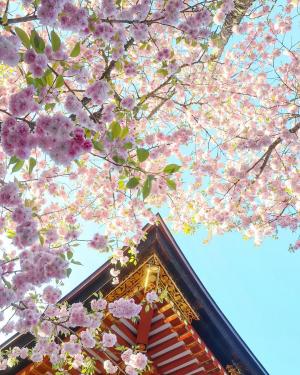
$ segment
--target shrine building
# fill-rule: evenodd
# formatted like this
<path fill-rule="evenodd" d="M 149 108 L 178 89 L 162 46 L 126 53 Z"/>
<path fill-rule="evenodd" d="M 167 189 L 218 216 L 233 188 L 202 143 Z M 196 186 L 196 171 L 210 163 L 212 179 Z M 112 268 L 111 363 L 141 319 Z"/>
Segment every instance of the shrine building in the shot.
<path fill-rule="evenodd" d="M 137 302 L 143 299 L 146 292 L 152 290 L 163 291 L 168 299 L 161 303 L 156 303 L 154 309 L 142 310 L 139 321 L 135 323 L 127 319 L 115 320 L 110 316 L 103 320 L 104 327 L 117 335 L 119 345 L 130 347 L 138 344 L 152 362 L 151 369 L 146 375 L 269 375 L 265 369 L 240 337 L 211 297 L 178 246 L 162 219 L 159 225 L 150 225 L 146 227 L 147 239 L 139 245 L 138 266 L 131 265 L 121 268 L 120 281 L 119 285 L 112 285 L 111 265 L 108 261 L 63 298 L 71 303 L 80 302 L 89 303 L 93 298 L 93 293 L 101 291 L 104 297 L 110 302 L 122 297 L 134 298 Z M 4 371 L 5 375 L 29 375 L 54 374 L 49 361 L 45 360 L 41 363 L 33 363 L 28 360 L 21 360 L 17 366 Z M 88 354 L 96 360 L 96 374 L 105 374 L 102 363 L 110 358 L 116 363 L 121 362 L 119 352 L 112 349 L 105 352 L 95 349 L 89 349 Z M 1 348 L 32 346 L 34 337 L 29 334 L 19 335 L 17 334 L 3 344 Z M 73 375 L 81 373 L 73 369 L 67 373 Z"/>

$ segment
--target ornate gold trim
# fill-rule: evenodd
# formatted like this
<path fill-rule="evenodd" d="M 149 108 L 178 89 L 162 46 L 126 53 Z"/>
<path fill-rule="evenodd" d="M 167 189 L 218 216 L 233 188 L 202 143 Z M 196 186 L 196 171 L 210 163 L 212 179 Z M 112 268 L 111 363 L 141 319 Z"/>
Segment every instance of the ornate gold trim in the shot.
<path fill-rule="evenodd" d="M 159 293 L 163 293 L 169 303 L 174 306 L 174 310 L 176 311 L 180 318 L 189 323 L 200 318 L 187 301 L 168 272 L 162 264 L 159 258 L 153 253 L 149 258 L 127 277 L 105 297 L 110 302 L 122 297 L 126 297 L 130 298 L 139 293 L 140 292 L 146 292 L 150 290 L 155 290 Z"/>
<path fill-rule="evenodd" d="M 232 365 L 227 365 L 226 367 L 226 371 L 227 371 L 229 375 L 242 375 L 242 372 L 236 367 Z"/>

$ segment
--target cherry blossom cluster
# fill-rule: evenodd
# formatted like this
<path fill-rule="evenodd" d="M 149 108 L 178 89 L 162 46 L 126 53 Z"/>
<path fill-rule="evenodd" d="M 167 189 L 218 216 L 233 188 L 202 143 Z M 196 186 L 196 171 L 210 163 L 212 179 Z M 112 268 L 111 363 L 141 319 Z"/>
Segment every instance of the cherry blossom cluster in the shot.
<path fill-rule="evenodd" d="M 38 362 L 43 360 L 44 356 L 49 356 L 51 364 L 58 367 L 65 362 L 66 357 L 72 357 L 72 368 L 80 369 L 84 367 L 84 358 L 82 354 L 82 349 L 93 349 L 97 344 L 104 348 L 115 348 L 118 344 L 117 336 L 110 332 L 102 331 L 99 338 L 99 331 L 106 308 L 109 313 L 114 314 L 110 305 L 102 298 L 91 300 L 91 306 L 92 310 L 90 311 L 81 303 L 76 303 L 70 306 L 66 304 L 55 305 L 60 297 L 60 292 L 57 288 L 48 285 L 43 291 L 43 299 L 47 305 L 43 312 L 38 308 L 35 301 L 29 297 L 24 298 L 20 307 L 16 312 L 18 320 L 13 327 L 21 332 L 32 331 L 36 328 L 38 333 L 36 344 L 30 351 L 26 348 L 15 347 L 0 359 L 0 368 L 4 369 L 19 358 L 25 358 L 29 357 L 33 362 Z M 121 358 L 125 365 L 126 374 L 131 375 L 141 374 L 146 368 L 148 364 L 148 360 L 146 355 L 130 348 L 122 351 Z M 131 310 L 128 314 L 128 309 L 127 300 L 131 305 L 133 300 L 128 300 L 122 299 L 113 302 L 119 305 L 118 316 L 127 319 L 137 317 L 141 309 L 141 305 L 135 305 L 140 307 L 139 309 L 135 308 L 135 313 Z M 104 364 L 107 373 L 115 373 L 119 367 L 108 360 Z M 54 338 L 60 333 L 63 333 L 69 338 L 60 345 Z M 152 300 L 156 292 L 149 292 L 146 299 Z M 0 293 L 2 299 L 7 297 L 0 288 Z M 86 328 L 78 333 L 76 331 L 77 327 Z"/>
<path fill-rule="evenodd" d="M 37 137 L 37 143 L 43 151 L 50 155 L 51 159 L 60 164 L 67 165 L 73 160 L 77 158 L 82 154 L 90 151 L 93 143 L 85 138 L 83 129 L 79 127 L 74 127 L 71 120 L 61 114 L 57 114 L 53 116 L 46 116 L 44 115 L 39 117 L 36 123 L 36 128 L 35 133 Z"/>
<path fill-rule="evenodd" d="M 84 30 L 88 28 L 88 14 L 87 10 L 83 8 L 79 8 L 75 6 L 70 2 L 68 1 L 63 6 L 61 15 L 59 17 L 60 26 L 64 29 L 66 30 L 79 31 Z"/>
<path fill-rule="evenodd" d="M 25 54 L 24 57 L 24 61 L 29 65 L 28 68 L 31 73 L 32 73 L 33 77 L 42 77 L 47 66 L 48 62 L 48 58 L 46 54 L 38 54 L 32 49 L 28 49 Z"/>
<path fill-rule="evenodd" d="M 219 25 L 222 24 L 227 14 L 231 12 L 233 10 L 234 6 L 234 1 L 232 0 L 224 0 L 223 4 L 222 5 L 217 11 L 214 17 L 214 22 Z"/>
<path fill-rule="evenodd" d="M 128 110 L 132 110 L 134 107 L 135 102 L 133 97 L 126 97 L 121 100 L 121 104 L 124 108 Z"/>
<path fill-rule="evenodd" d="M 32 216 L 32 212 L 30 208 L 26 208 L 23 206 L 18 206 L 14 211 L 12 215 L 12 219 L 17 223 L 16 230 L 16 235 L 14 239 L 14 244 L 19 248 L 23 248 L 34 244 L 38 237 L 37 224 L 36 220 L 33 220 Z"/>
<path fill-rule="evenodd" d="M 19 262 L 20 270 L 11 279 L 11 288 L 6 287 L 6 288 L 11 300 L 1 300 L 0 304 L 1 308 L 10 305 L 17 297 L 18 300 L 24 297 L 27 291 L 31 289 L 35 286 L 40 286 L 43 284 L 48 282 L 53 279 L 61 279 L 65 278 L 68 265 L 68 262 L 63 259 L 59 254 L 56 254 L 47 247 L 35 246 L 33 248 L 21 251 L 19 255 Z M 23 235 L 27 241 L 26 245 L 34 240 L 26 237 L 27 232 L 33 230 L 25 225 L 25 229 L 21 228 L 21 234 L 19 234 L 17 229 L 17 237 L 19 242 L 25 242 L 22 236 Z M 13 273 L 16 262 L 12 262 L 6 267 L 2 268 L 4 273 L 8 274 Z M 44 297 L 48 298 L 50 292 L 54 293 L 54 290 L 46 290 Z M 10 330 L 15 327 L 10 326 Z M 33 238 L 35 239 L 34 233 Z"/>
<path fill-rule="evenodd" d="M 12 212 L 11 218 L 16 225 L 15 230 L 15 236 L 13 242 L 17 248 L 22 249 L 25 247 L 33 245 L 37 239 L 38 235 L 37 226 L 37 222 L 33 218 L 31 209 L 25 207 L 21 204 L 20 193 L 18 188 L 15 183 L 8 183 L 1 187 L 0 194 L 0 204 L 6 209 L 10 208 L 15 207 Z M 6 271 L 8 274 L 14 270 L 11 269 Z M 13 264 L 9 264 L 9 268 L 13 266 Z M 15 276 L 20 276 L 20 273 Z"/>
<path fill-rule="evenodd" d="M 28 87 L 10 96 L 9 103 L 9 109 L 10 113 L 14 116 L 20 117 L 31 112 L 36 112 L 39 108 L 38 104 L 34 101 L 33 96 L 35 92 L 35 90 L 33 86 L 28 86 Z"/>
<path fill-rule="evenodd" d="M 3 122 L 1 130 L 1 134 L 3 150 L 10 156 L 15 156 L 21 159 L 25 159 L 29 158 L 32 149 L 36 144 L 36 140 L 34 136 L 30 131 L 28 124 L 22 121 L 17 121 L 14 117 L 9 117 Z"/>
<path fill-rule="evenodd" d="M 73 160 L 77 158 L 82 154 L 90 151 L 92 147 L 92 142 L 85 138 L 84 131 L 81 127 L 74 127 L 73 122 L 66 117 L 60 114 L 52 116 L 41 115 L 38 119 L 33 133 L 30 128 L 29 124 L 21 121 L 18 121 L 11 117 L 4 121 L 1 133 L 4 150 L 11 156 L 16 156 L 22 159 L 26 159 L 30 156 L 32 148 L 38 146 L 52 158 L 56 162 L 60 164 L 67 165 Z M 36 104 L 27 93 L 32 91 L 30 86 L 19 93 L 15 94 L 10 97 L 10 105 L 11 111 L 15 114 L 21 115 L 35 108 Z"/>
<path fill-rule="evenodd" d="M 48 60 L 52 60 L 56 61 L 59 60 L 63 61 L 68 59 L 68 55 L 66 51 L 64 43 L 61 40 L 61 44 L 58 50 L 54 51 L 53 52 L 52 46 L 48 45 L 46 45 L 45 50 L 44 49 L 45 54 L 48 59 Z"/>
<path fill-rule="evenodd" d="M 18 187 L 15 183 L 11 182 L 12 183 L 7 183 L 2 186 L 0 190 L 0 205 L 4 207 L 8 207 L 10 208 L 15 207 L 21 203 L 20 194 Z"/>
<path fill-rule="evenodd" d="M 38 9 L 38 13 L 39 21 L 44 25 L 54 25 L 56 22 L 58 14 L 61 12 L 67 0 L 42 0 Z"/>
<path fill-rule="evenodd" d="M 135 64 L 132 62 L 125 64 L 124 69 L 124 73 L 128 76 L 136 76 L 137 74 L 137 68 L 136 64 Z"/>
<path fill-rule="evenodd" d="M 134 353 L 132 349 L 128 349 L 122 353 L 121 357 L 124 362 L 126 366 L 125 369 L 125 373 L 128 375 L 137 375 L 145 370 L 146 367 L 148 363 L 148 359 L 146 355 L 142 353 Z M 106 373 L 111 374 L 115 374 L 118 370 L 118 366 L 114 365 L 110 360 L 107 360 L 103 363 Z"/>
<path fill-rule="evenodd" d="M 61 291 L 57 288 L 52 287 L 54 286 L 49 285 L 48 286 L 44 288 L 43 293 L 43 295 L 42 295 L 45 302 L 49 304 L 55 304 L 59 299 L 61 295 Z"/>
<path fill-rule="evenodd" d="M 96 233 L 91 241 L 89 242 L 89 246 L 95 249 L 104 251 L 107 245 L 107 238 L 103 235 L 99 235 L 101 234 Z"/>
<path fill-rule="evenodd" d="M 20 42 L 18 38 L 17 37 L 12 35 L 8 36 L 4 35 L 0 35 L 0 61 L 9 66 L 13 67 L 17 65 L 20 59 L 18 52 L 18 47 L 20 46 Z"/>
<path fill-rule="evenodd" d="M 86 91 L 86 95 L 93 100 L 93 102 L 99 105 L 102 105 L 108 97 L 109 87 L 106 81 L 102 80 L 101 81 L 97 81 L 88 87 Z"/>
<path fill-rule="evenodd" d="M 131 319 L 136 316 L 138 316 L 140 312 L 142 307 L 140 305 L 136 304 L 134 300 L 132 299 L 126 299 L 122 298 L 113 302 L 109 303 L 108 307 L 109 311 L 114 317 L 118 318 L 122 318 Z"/>
<path fill-rule="evenodd" d="M 185 21 L 179 25 L 180 29 L 185 33 L 191 38 L 194 39 L 200 38 L 205 39 L 210 35 L 210 31 L 208 27 L 212 21 L 212 16 L 210 12 L 206 9 L 202 9 L 194 15 L 191 16 Z"/>
<path fill-rule="evenodd" d="M 148 360 L 146 355 L 142 353 L 137 353 L 135 354 L 130 348 L 122 353 L 121 357 L 124 362 L 126 366 L 125 370 L 128 375 L 136 375 L 139 373 L 138 372 L 142 371 L 146 368 Z"/>

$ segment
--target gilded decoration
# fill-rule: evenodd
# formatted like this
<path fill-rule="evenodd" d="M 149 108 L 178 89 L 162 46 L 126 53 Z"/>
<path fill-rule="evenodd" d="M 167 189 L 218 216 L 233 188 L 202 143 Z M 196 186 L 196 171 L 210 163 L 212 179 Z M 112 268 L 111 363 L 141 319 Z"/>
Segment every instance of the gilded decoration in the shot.
<path fill-rule="evenodd" d="M 187 301 L 174 282 L 162 264 L 157 256 L 153 254 L 130 275 L 126 278 L 114 289 L 106 296 L 107 301 L 111 302 L 125 296 L 130 298 L 140 293 L 146 292 L 151 290 L 155 290 L 166 298 L 170 304 L 174 306 L 174 309 L 181 318 L 189 323 L 193 320 L 199 319 L 199 317 Z"/>
<path fill-rule="evenodd" d="M 226 368 L 227 373 L 230 375 L 242 375 L 242 372 L 236 367 L 232 365 L 227 365 Z"/>

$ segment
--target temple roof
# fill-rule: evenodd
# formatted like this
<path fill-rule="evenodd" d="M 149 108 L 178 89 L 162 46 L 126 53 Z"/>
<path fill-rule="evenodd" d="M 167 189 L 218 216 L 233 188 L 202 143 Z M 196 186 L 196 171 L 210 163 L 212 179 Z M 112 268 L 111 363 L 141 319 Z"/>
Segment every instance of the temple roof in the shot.
<path fill-rule="evenodd" d="M 117 286 L 112 285 L 112 277 L 110 273 L 111 263 L 107 262 L 63 298 L 71 303 L 78 302 L 89 302 L 93 297 L 93 293 L 101 291 L 109 302 L 121 297 L 132 297 L 137 300 L 141 299 L 144 291 L 154 289 L 164 292 L 168 297 L 164 302 L 156 304 L 152 310 L 142 312 L 140 322 L 136 324 L 126 320 L 115 321 L 107 317 L 103 324 L 116 334 L 120 345 L 129 346 L 133 344 L 143 345 L 147 354 L 153 362 L 152 373 L 161 375 L 224 374 L 236 375 L 240 374 L 249 375 L 259 375 L 268 374 L 226 318 L 207 291 L 188 262 L 162 219 L 159 216 L 159 225 L 146 225 L 147 238 L 138 246 L 138 266 L 130 265 L 122 268 L 119 276 L 120 282 Z M 27 360 L 22 360 L 16 367 L 6 370 L 5 374 L 40 374 L 51 373 L 51 366 L 45 362 L 36 367 Z M 33 343 L 33 336 L 29 334 L 16 335 L 3 344 L 1 348 L 31 346 Z M 97 359 L 97 373 L 103 373 L 102 362 L 110 356 L 117 362 L 120 353 L 103 353 L 95 351 L 91 355 Z"/>

